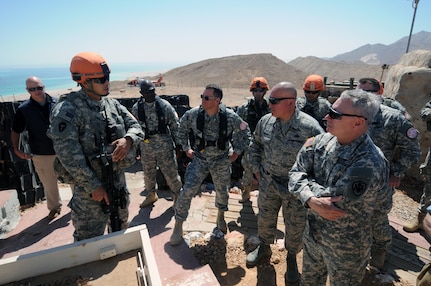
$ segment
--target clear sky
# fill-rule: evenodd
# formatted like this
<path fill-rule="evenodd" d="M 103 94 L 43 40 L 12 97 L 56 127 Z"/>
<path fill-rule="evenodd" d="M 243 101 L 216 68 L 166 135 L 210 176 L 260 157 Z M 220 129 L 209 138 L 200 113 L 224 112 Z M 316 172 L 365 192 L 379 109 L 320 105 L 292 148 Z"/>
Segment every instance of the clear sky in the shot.
<path fill-rule="evenodd" d="M 212 58 L 259 53 L 270 53 L 282 60 L 287 61 L 306 56 L 331 57 L 350 51 L 366 44 L 391 44 L 405 36 L 409 35 L 414 12 L 414 0 L 270 0 L 266 1 L 242 0 L 219 0 L 215 1 L 195 0 L 154 0 L 150 1 L 140 0 L 64 0 L 6 0 L 0 2 L 0 66 L 25 66 L 68 65 L 75 54 L 84 51 L 93 51 L 102 55 L 108 62 L 123 63 L 172 63 L 172 67 Z M 420 0 L 416 14 L 413 34 L 422 31 L 431 32 L 431 0 Z"/>

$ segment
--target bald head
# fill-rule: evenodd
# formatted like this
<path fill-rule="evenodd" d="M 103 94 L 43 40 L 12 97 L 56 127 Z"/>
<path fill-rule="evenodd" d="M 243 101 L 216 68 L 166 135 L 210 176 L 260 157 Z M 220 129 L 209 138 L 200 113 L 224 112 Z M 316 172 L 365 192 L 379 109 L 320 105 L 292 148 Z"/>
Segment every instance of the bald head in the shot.
<path fill-rule="evenodd" d="M 290 82 L 281 82 L 277 84 L 272 88 L 271 93 L 276 92 L 274 91 L 282 90 L 290 94 L 296 98 L 297 96 L 297 92 L 295 86 Z"/>
<path fill-rule="evenodd" d="M 34 83 L 38 84 L 43 85 L 41 79 L 35 76 L 31 76 L 27 78 L 25 84 L 26 82 L 26 87 L 28 87 L 30 83 Z"/>
<path fill-rule="evenodd" d="M 26 89 L 30 95 L 32 99 L 39 103 L 39 104 L 44 105 L 46 101 L 45 87 L 42 82 L 40 78 L 33 76 L 31 76 L 27 78 L 26 83 Z"/>

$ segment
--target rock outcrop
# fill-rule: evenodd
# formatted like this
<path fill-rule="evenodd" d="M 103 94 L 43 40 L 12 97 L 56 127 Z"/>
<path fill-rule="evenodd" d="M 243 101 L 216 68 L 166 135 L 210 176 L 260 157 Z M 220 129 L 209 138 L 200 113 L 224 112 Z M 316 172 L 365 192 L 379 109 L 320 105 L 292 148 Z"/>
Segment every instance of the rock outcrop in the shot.
<path fill-rule="evenodd" d="M 390 67 L 385 84 L 384 96 L 394 98 L 406 107 L 412 118 L 411 120 L 416 128 L 420 131 L 420 135 L 419 139 L 422 150 L 422 157 L 421 162 L 423 162 L 431 144 L 431 132 L 426 129 L 426 122 L 422 121 L 420 117 L 420 111 L 425 104 L 431 100 L 431 50 L 416 50 L 402 56 L 398 64 Z M 411 168 L 409 175 L 418 175 L 418 165 Z"/>

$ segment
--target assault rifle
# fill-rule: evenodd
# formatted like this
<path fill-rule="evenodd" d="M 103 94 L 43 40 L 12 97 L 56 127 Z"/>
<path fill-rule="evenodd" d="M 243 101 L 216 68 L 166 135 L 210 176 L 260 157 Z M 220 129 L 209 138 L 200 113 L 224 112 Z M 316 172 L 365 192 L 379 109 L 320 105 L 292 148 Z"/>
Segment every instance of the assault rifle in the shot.
<path fill-rule="evenodd" d="M 102 202 L 102 209 L 105 214 L 110 214 L 110 221 L 112 233 L 113 232 L 121 230 L 121 226 L 122 222 L 119 216 L 119 208 L 124 209 L 127 205 L 127 199 L 126 197 L 127 193 L 124 188 L 118 190 L 115 186 L 114 173 L 112 165 L 112 154 L 108 153 L 105 148 L 97 158 L 101 160 L 102 166 L 102 178 L 106 179 L 104 186 L 108 195 L 109 200 L 110 204 L 107 205 L 104 199 Z"/>

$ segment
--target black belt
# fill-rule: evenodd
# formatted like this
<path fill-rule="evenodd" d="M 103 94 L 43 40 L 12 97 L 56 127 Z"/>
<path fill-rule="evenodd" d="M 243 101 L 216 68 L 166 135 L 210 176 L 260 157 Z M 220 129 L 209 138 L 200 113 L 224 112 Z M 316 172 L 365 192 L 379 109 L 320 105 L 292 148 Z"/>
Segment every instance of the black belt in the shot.
<path fill-rule="evenodd" d="M 217 141 L 206 141 L 206 146 L 205 144 L 206 147 L 211 146 L 217 146 Z"/>

